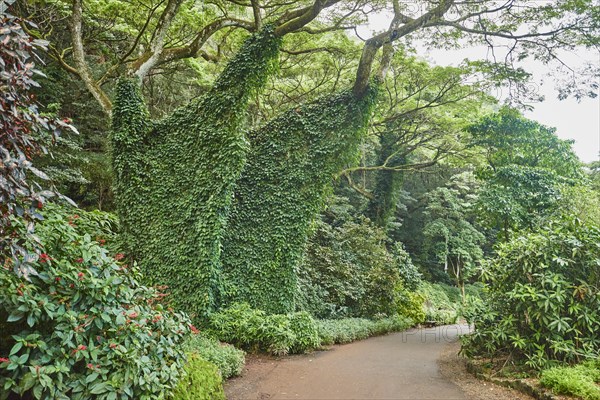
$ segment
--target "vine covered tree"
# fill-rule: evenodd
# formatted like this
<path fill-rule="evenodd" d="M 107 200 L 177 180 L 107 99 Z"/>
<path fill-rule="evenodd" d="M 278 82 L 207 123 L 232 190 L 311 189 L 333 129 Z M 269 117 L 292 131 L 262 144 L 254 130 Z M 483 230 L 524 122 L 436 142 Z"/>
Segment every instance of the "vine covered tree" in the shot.
<path fill-rule="evenodd" d="M 160 122 L 150 122 L 143 100 L 136 87 L 150 71 L 177 51 L 165 46 L 167 34 L 178 13 L 179 2 L 172 0 L 165 5 L 149 44 L 150 51 L 127 66 L 135 81 L 121 81 L 117 87 L 117 102 L 113 112 L 117 203 L 123 226 L 124 238 L 133 257 L 141 261 L 150 281 L 170 284 L 178 305 L 198 316 L 219 306 L 222 287 L 221 264 L 226 268 L 227 299 L 242 299 L 273 312 L 284 312 L 294 309 L 295 272 L 310 225 L 331 179 L 356 153 L 362 134 L 370 119 L 373 80 L 383 82 L 392 57 L 394 42 L 429 34 L 446 43 L 456 42 L 456 36 L 514 41 L 511 54 L 525 48 L 540 56 L 569 39 L 571 44 L 593 45 L 585 36 L 598 27 L 590 25 L 593 16 L 584 9 L 559 6 L 558 11 L 542 7 L 522 8 L 516 3 L 487 2 L 474 6 L 447 0 L 432 3 L 422 10 L 410 10 L 398 1 L 392 1 L 393 15 L 389 28 L 365 41 L 357 66 L 356 77 L 349 91 L 336 93 L 284 113 L 246 137 L 243 118 L 251 94 L 260 91 L 271 74 L 284 36 L 300 30 L 319 32 L 340 28 L 338 23 L 323 27 L 323 22 L 316 23 L 317 29 L 308 26 L 324 8 L 352 5 L 349 16 L 365 4 L 321 0 L 269 17 L 264 4 L 252 3 L 254 33 L 229 62 L 205 96 L 191 102 Z M 84 69 L 77 35 L 81 13 L 81 1 L 74 0 L 71 14 L 75 61 Z M 527 35 L 507 34 L 508 28 L 542 18 L 546 21 L 547 30 L 532 29 Z M 524 76 L 512 65 L 504 65 L 502 79 L 513 79 Z M 485 25 L 486 18 L 499 13 L 504 16 L 496 25 Z M 295 194 L 281 192 L 286 187 L 303 188 Z M 269 291 L 276 282 L 281 287 L 274 298 Z M 487 64 L 488 73 L 496 71 Z M 381 58 L 376 55 L 384 48 Z"/>

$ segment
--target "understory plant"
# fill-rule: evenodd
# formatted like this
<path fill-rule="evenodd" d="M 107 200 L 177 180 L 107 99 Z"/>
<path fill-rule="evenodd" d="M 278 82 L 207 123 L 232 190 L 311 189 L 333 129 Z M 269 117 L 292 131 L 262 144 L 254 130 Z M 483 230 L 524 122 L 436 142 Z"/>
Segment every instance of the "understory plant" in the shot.
<path fill-rule="evenodd" d="M 358 340 L 365 339 L 372 336 L 405 330 L 415 323 L 409 318 L 399 316 L 391 317 L 374 320 L 362 318 L 348 318 L 329 320 L 318 320 L 317 323 L 320 340 L 322 345 L 340 344 L 352 342 Z"/>
<path fill-rule="evenodd" d="M 192 353 L 188 355 L 188 361 L 185 367 L 185 374 L 183 378 L 179 380 L 177 385 L 173 393 L 173 400 L 225 400 L 225 396 L 222 384 L 222 377 L 217 367 L 197 354 Z"/>
<path fill-rule="evenodd" d="M 417 292 L 424 298 L 423 307 L 425 315 L 425 321 L 437 324 L 454 324 L 458 319 L 461 302 L 460 295 L 460 289 L 449 285 L 437 283 L 422 282 Z"/>
<path fill-rule="evenodd" d="M 534 369 L 548 368 L 558 361 L 572 363 L 600 356 L 600 338 L 597 333 L 600 320 L 600 229 L 587 225 L 576 219 L 564 219 L 553 222 L 537 231 L 524 234 L 499 247 L 497 257 L 488 264 L 484 272 L 488 295 L 487 307 L 481 307 L 479 312 L 471 314 L 468 322 L 475 323 L 476 331 L 465 340 L 464 349 L 468 354 L 492 356 L 504 353 Z"/>
<path fill-rule="evenodd" d="M 83 231 L 102 232 L 104 228 L 98 213 L 91 214 L 77 209 L 49 206 L 43 213 L 44 220 L 38 223 L 36 229 L 42 253 L 31 260 L 37 272 L 26 279 L 0 267 L 0 333 L 2 337 L 0 352 L 0 398 L 6 398 L 12 393 L 31 396 L 36 399 L 156 399 L 169 397 L 182 373 L 185 359 L 181 345 L 190 330 L 189 318 L 163 307 L 161 300 L 164 295 L 156 289 L 140 285 L 138 269 L 119 261 L 124 255 L 113 253 L 103 246 L 105 239 L 92 237 Z M 12 224 L 22 231 L 27 228 L 21 220 L 13 219 Z"/>
<path fill-rule="evenodd" d="M 549 388 L 555 393 L 576 396 L 585 400 L 600 400 L 600 360 L 589 361 L 573 366 L 568 366 L 556 367 L 542 371 L 540 382 L 542 386 Z"/>
<path fill-rule="evenodd" d="M 386 245 L 386 232 L 365 218 L 353 218 L 337 210 L 348 206 L 345 199 L 332 197 L 330 206 L 325 216 L 315 222 L 315 229 L 307 244 L 305 257 L 298 270 L 297 308 L 308 311 L 317 318 L 361 317 L 369 318 L 377 314 L 390 316 L 396 314 L 398 303 L 402 303 L 405 308 L 409 306 L 403 292 L 414 289 L 418 284 L 420 277 L 408 254 L 399 242 L 393 244 L 391 252 Z"/>
<path fill-rule="evenodd" d="M 190 336 L 186 343 L 186 348 L 188 352 L 195 353 L 204 359 L 215 365 L 219 370 L 223 378 L 226 379 L 241 374 L 245 363 L 245 351 L 235 348 L 232 344 L 223 343 L 216 339 L 209 337 L 202 333 Z"/>
<path fill-rule="evenodd" d="M 316 323 L 307 312 L 298 312 L 286 314 L 275 314 L 267 315 L 264 311 L 252 308 L 246 303 L 237 303 L 226 309 L 211 315 L 209 333 L 221 340 L 252 351 L 267 351 L 276 355 L 282 355 L 290 353 L 303 353 L 317 348 L 320 344 Z"/>

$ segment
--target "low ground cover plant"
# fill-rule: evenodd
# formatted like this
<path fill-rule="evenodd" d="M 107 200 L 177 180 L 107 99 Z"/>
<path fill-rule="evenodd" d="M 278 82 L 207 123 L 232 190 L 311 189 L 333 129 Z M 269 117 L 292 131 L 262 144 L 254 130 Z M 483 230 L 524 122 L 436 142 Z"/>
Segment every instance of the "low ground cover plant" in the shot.
<path fill-rule="evenodd" d="M 542 372 L 540 382 L 542 386 L 552 389 L 552 391 L 558 394 L 562 394 L 580 397 L 585 400 L 600 400 L 600 360 L 589 361 L 573 366 L 555 367 Z"/>
<path fill-rule="evenodd" d="M 397 316 L 396 317 L 384 318 L 373 320 L 361 318 L 348 318 L 332 320 L 318 320 L 317 322 L 321 345 L 343 344 L 367 338 L 371 336 L 378 335 L 405 330 L 413 325 L 413 321 L 408 318 Z"/>
<path fill-rule="evenodd" d="M 222 384 L 223 379 L 219 370 L 215 365 L 193 352 L 188 355 L 188 361 L 185 367 L 185 374 L 183 378 L 178 381 L 173 393 L 173 400 L 225 400 L 225 396 Z"/>
<path fill-rule="evenodd" d="M 287 314 L 277 314 L 267 315 L 264 311 L 251 308 L 247 303 L 237 303 L 226 309 L 212 315 L 210 319 L 210 327 L 207 332 L 220 340 L 251 351 L 266 351 L 272 354 L 281 355 L 292 353 L 303 353 L 317 348 L 320 344 L 316 323 L 312 317 L 306 312 L 299 312 Z"/>
<path fill-rule="evenodd" d="M 204 334 L 198 334 L 190 336 L 186 343 L 186 349 L 188 352 L 195 353 L 199 356 L 215 365 L 219 370 L 223 378 L 225 379 L 239 375 L 242 371 L 245 364 L 245 351 L 235 348 L 232 344 L 223 343 L 216 339 L 209 337 Z"/>

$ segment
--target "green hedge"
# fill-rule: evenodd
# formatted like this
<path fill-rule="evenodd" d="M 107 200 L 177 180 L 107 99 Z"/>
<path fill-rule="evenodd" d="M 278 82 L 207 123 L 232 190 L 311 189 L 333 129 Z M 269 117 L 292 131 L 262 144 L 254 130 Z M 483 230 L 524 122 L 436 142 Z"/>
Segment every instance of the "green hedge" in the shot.
<path fill-rule="evenodd" d="M 397 316 L 398 317 L 384 318 L 377 320 L 372 320 L 360 318 L 347 318 L 336 320 L 321 320 L 317 321 L 318 330 L 322 345 L 341 344 L 363 339 L 376 335 L 380 335 L 392 332 L 402 331 L 409 328 L 413 325 L 413 321 L 408 318 Z"/>
<path fill-rule="evenodd" d="M 275 314 L 267 315 L 264 311 L 253 309 L 246 303 L 240 303 L 210 316 L 210 328 L 207 332 L 221 340 L 252 351 L 265 351 L 278 355 L 293 353 L 303 353 L 317 348 L 320 343 L 316 323 L 307 312 L 299 312 L 287 314 Z"/>
<path fill-rule="evenodd" d="M 236 348 L 230 344 L 222 343 L 216 339 L 199 334 L 191 335 L 186 343 L 185 348 L 190 352 L 196 353 L 202 358 L 214 364 L 219 370 L 224 379 L 240 375 L 245 364 L 245 352 Z"/>

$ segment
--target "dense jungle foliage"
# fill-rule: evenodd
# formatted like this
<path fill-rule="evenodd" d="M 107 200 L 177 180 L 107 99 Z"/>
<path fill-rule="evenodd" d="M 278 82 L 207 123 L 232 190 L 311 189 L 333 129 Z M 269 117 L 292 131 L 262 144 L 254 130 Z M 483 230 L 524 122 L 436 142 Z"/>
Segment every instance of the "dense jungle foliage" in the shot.
<path fill-rule="evenodd" d="M 447 0 L 424 2 L 413 9 L 398 1 L 334 0 L 323 1 L 65 0 L 16 2 L 3 0 L 0 11 L 0 399 L 224 399 L 222 380 L 242 373 L 246 352 L 301 353 L 424 324 L 452 324 L 464 318 L 476 327 L 463 341 L 463 354 L 484 357 L 541 377 L 542 384 L 559 392 L 596 400 L 600 352 L 600 167 L 582 164 L 569 141 L 558 137 L 554 129 L 525 117 L 524 111 L 538 100 L 523 60 L 530 58 L 556 74 L 560 98 L 596 96 L 599 72 L 594 65 L 566 74 L 563 50 L 595 48 L 600 44 L 600 8 L 591 0 L 530 3 L 485 1 L 472 4 Z M 452 67 L 425 61 L 424 51 L 482 45 L 509 49 L 506 57 L 466 60 Z M 377 14 L 390 16 L 386 27 L 369 25 Z M 374 31 L 363 41 L 354 29 L 367 26 Z"/>

